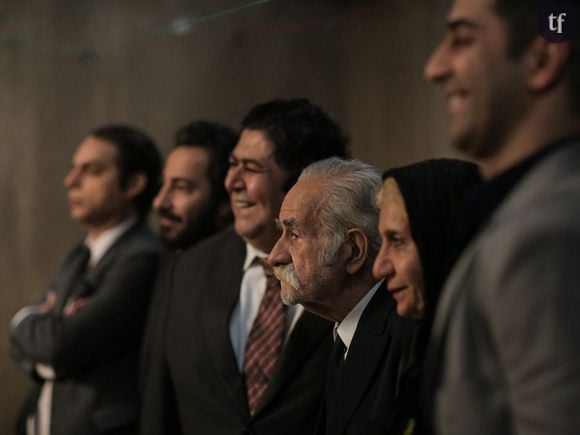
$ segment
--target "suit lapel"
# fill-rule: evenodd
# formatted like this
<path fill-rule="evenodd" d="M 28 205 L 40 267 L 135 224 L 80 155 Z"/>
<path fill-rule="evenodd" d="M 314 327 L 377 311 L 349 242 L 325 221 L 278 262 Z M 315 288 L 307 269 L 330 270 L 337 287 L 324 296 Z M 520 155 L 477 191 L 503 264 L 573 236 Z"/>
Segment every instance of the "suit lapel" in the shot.
<path fill-rule="evenodd" d="M 103 275 L 106 271 L 110 270 L 110 264 L 114 262 L 117 254 L 122 247 L 135 233 L 145 231 L 146 227 L 142 222 L 136 223 L 121 235 L 106 252 L 97 264 L 93 267 L 89 267 L 82 278 L 82 282 L 70 283 L 65 297 L 61 301 L 63 305 L 59 308 L 64 308 L 72 290 L 75 289 L 75 298 L 84 297 L 90 297 L 99 285 Z M 74 255 L 78 258 L 74 259 L 75 268 L 77 267 L 81 250 L 81 244 L 79 244 Z M 69 280 L 75 279 L 72 272 Z M 82 288 L 77 288 L 77 286 L 82 286 Z"/>
<path fill-rule="evenodd" d="M 531 169 L 504 200 L 485 225 L 468 245 L 456 263 L 447 280 L 441 295 L 432 331 L 432 337 L 427 355 L 431 358 L 438 361 L 443 357 L 445 336 L 455 305 L 459 302 L 462 292 L 469 289 L 469 279 L 477 279 L 476 274 L 471 272 L 480 243 L 485 241 L 487 231 L 501 225 L 503 220 L 511 218 L 512 213 L 516 212 L 526 206 L 528 202 L 535 201 L 543 195 L 549 197 L 554 186 L 562 187 L 567 183 L 574 183 L 577 179 L 569 177 L 577 173 L 577 169 L 580 165 L 580 145 L 576 143 L 556 151 Z M 438 367 L 442 363 L 438 362 L 432 365 Z"/>
<path fill-rule="evenodd" d="M 79 283 L 78 282 L 78 271 L 83 254 L 82 253 L 82 243 L 79 243 L 71 253 L 68 261 L 68 265 L 62 269 L 62 275 L 59 279 L 58 288 L 53 289 L 57 292 L 57 297 L 56 308 L 59 313 L 63 310 L 67 303 L 69 296 Z"/>
<path fill-rule="evenodd" d="M 282 350 L 282 354 L 274 376 L 265 392 L 260 404 L 256 411 L 256 415 L 270 403 L 282 389 L 296 377 L 299 370 L 308 359 L 315 348 L 325 339 L 330 340 L 332 327 L 332 323 L 307 312 L 303 312 L 300 318 L 297 322 Z"/>
<path fill-rule="evenodd" d="M 383 285 L 377 291 L 362 314 L 342 369 L 342 376 L 336 392 L 339 411 L 329 423 L 329 433 L 340 433 L 344 431 L 369 387 L 375 380 L 375 374 L 377 367 L 383 360 L 384 355 L 393 340 L 387 327 L 389 319 L 394 315 L 394 302 Z"/>
<path fill-rule="evenodd" d="M 231 314 L 239 298 L 240 285 L 243 275 L 243 265 L 246 250 L 243 241 L 232 233 L 232 238 L 224 247 L 224 252 L 219 256 L 219 262 L 213 270 L 209 271 L 211 286 L 206 288 L 202 314 L 202 322 L 204 329 L 204 333 L 213 363 L 225 389 L 229 392 L 241 417 L 246 420 L 249 413 L 247 403 L 244 379 L 238 368 L 231 342 L 229 330 L 229 325 Z"/>
<path fill-rule="evenodd" d="M 580 146 L 576 143 L 556 151 L 541 162 L 528 173 L 524 177 L 499 206 L 485 225 L 468 245 L 456 263 L 447 280 L 441 295 L 433 328 L 433 348 L 437 349 L 437 344 L 443 339 L 453 308 L 458 301 L 462 291 L 466 288 L 465 281 L 471 275 L 471 269 L 480 243 L 485 240 L 487 231 L 501 225 L 503 220 L 510 219 L 511 214 L 525 207 L 528 202 L 535 201 L 542 195 L 550 196 L 550 192 L 555 185 L 563 187 L 565 178 L 570 174 L 575 174 L 580 164 Z M 567 182 L 575 182 L 574 178 Z"/>
<path fill-rule="evenodd" d="M 117 254 L 127 242 L 127 241 L 132 239 L 135 234 L 139 232 L 145 232 L 147 228 L 144 223 L 139 221 L 132 226 L 119 237 L 104 254 L 97 264 L 90 268 L 88 270 L 85 276 L 85 284 L 86 288 L 83 297 L 89 297 L 99 285 L 102 277 L 106 271 L 108 272 L 111 268 L 111 264 L 116 261 Z"/>
<path fill-rule="evenodd" d="M 450 315 L 453 311 L 453 308 L 458 301 L 462 290 L 465 286 L 463 283 L 473 262 L 474 253 L 477 243 L 470 243 L 454 266 L 451 273 L 447 279 L 446 283 L 440 297 L 432 330 L 432 346 L 439 342 L 444 334 L 449 320 Z"/>

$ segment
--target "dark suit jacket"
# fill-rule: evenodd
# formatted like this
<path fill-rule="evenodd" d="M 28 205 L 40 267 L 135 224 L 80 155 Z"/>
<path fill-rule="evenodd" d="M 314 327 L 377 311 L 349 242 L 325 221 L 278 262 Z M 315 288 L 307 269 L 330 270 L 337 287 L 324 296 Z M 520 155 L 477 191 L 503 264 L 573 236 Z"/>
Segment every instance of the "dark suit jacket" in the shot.
<path fill-rule="evenodd" d="M 143 335 L 140 362 L 139 384 L 142 393 L 143 384 L 147 370 L 147 365 L 151 359 L 149 356 L 154 335 L 154 331 L 160 309 L 163 305 L 163 301 L 166 296 L 168 282 L 173 265 L 174 257 L 177 251 L 171 251 L 163 248 L 160 257 L 159 265 L 156 280 L 151 293 L 149 308 Z"/>
<path fill-rule="evenodd" d="M 386 289 L 386 285 L 382 285 L 375 294 L 365 309 L 361 317 L 341 370 L 340 380 L 336 387 L 335 398 L 325 398 L 319 418 L 316 433 L 320 435 L 358 435 L 385 434 L 393 413 L 399 393 L 400 372 L 402 368 L 402 354 L 409 349 L 415 327 L 414 322 L 397 316 L 395 303 Z M 328 425 L 325 423 L 328 411 Z"/>
<path fill-rule="evenodd" d="M 49 290 L 54 290 L 58 296 L 54 311 L 44 314 L 30 314 L 11 331 L 12 352 L 17 362 L 41 383 L 34 370 L 35 363 L 43 363 L 52 366 L 58 378 L 54 381 L 51 435 L 95 435 L 121 429 L 123 433 L 132 433 L 129 428 L 136 425 L 138 410 L 137 378 L 139 349 L 151 288 L 155 278 L 159 253 L 157 241 L 144 223 L 138 223 L 121 236 L 96 265 L 87 272 L 80 296 L 90 298 L 89 304 L 71 317 L 62 317 L 61 312 L 72 289 L 73 270 L 78 260 L 80 244 L 68 255 L 55 275 Z"/>
<path fill-rule="evenodd" d="M 331 344 L 331 323 L 306 313 L 302 315 L 287 340 L 276 372 L 255 414 L 250 416 L 247 403 L 244 379 L 237 366 L 229 334 L 230 316 L 238 300 L 246 251 L 244 242 L 231 230 L 227 230 L 202 242 L 180 256 L 175 262 L 169 296 L 165 301 L 164 315 L 159 317 L 147 371 L 147 378 L 145 383 L 141 433 L 146 435 L 184 434 L 238 435 L 243 434 L 288 435 L 312 433 L 324 387 L 327 360 Z"/>

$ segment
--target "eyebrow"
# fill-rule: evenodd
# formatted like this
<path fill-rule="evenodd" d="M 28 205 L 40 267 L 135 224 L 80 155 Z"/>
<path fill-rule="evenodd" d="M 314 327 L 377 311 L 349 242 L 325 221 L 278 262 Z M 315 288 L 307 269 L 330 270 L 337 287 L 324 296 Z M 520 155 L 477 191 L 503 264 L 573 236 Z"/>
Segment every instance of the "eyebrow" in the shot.
<path fill-rule="evenodd" d="M 292 218 L 288 219 L 281 220 L 284 227 L 294 228 L 298 226 L 298 224 L 296 220 Z"/>
<path fill-rule="evenodd" d="M 107 166 L 108 164 L 109 163 L 101 160 L 93 159 L 92 160 L 88 160 L 80 163 L 79 164 L 75 164 L 74 159 L 71 163 L 71 167 L 75 167 L 84 168 L 92 166 Z"/>
<path fill-rule="evenodd" d="M 474 21 L 467 18 L 456 18 L 458 19 L 454 19 L 448 20 L 446 25 L 447 29 L 453 31 L 458 29 L 459 28 L 463 27 L 467 27 L 475 29 L 480 27 L 479 24 Z"/>
<path fill-rule="evenodd" d="M 252 163 L 257 165 L 260 166 L 264 166 L 263 163 L 262 163 L 255 159 L 247 158 L 239 158 L 234 155 L 235 154 L 230 154 L 229 159 L 234 160 L 237 162 L 241 162 L 244 164 Z"/>
<path fill-rule="evenodd" d="M 190 185 L 194 185 L 195 183 L 196 182 L 192 180 L 184 177 L 179 176 L 181 177 L 170 177 L 168 181 L 173 184 L 178 183 L 186 183 Z"/>

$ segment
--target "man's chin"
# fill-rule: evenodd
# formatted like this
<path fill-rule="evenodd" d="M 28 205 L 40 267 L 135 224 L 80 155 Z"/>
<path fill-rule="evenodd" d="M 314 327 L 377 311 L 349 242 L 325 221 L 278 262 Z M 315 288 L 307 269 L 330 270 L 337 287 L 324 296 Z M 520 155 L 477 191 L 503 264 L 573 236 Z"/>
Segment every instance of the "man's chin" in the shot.
<path fill-rule="evenodd" d="M 296 290 L 287 283 L 283 281 L 281 283 L 281 294 L 280 294 L 282 302 L 286 305 L 291 306 L 293 306 L 299 303 L 296 298 Z"/>
<path fill-rule="evenodd" d="M 179 249 L 183 249 L 184 242 L 181 237 L 172 233 L 160 230 L 159 237 L 163 245 L 169 249 L 174 250 Z"/>
<path fill-rule="evenodd" d="M 69 212 L 69 216 L 71 220 L 78 222 L 84 223 L 86 219 L 86 215 L 82 210 L 74 209 L 70 209 Z"/>
<path fill-rule="evenodd" d="M 476 136 L 474 132 L 470 130 L 457 128 L 456 130 L 451 132 L 451 144 L 454 149 L 459 152 L 474 159 L 478 159 L 484 157 L 484 155 L 488 153 L 490 146 L 483 141 L 483 143 L 480 136 Z"/>

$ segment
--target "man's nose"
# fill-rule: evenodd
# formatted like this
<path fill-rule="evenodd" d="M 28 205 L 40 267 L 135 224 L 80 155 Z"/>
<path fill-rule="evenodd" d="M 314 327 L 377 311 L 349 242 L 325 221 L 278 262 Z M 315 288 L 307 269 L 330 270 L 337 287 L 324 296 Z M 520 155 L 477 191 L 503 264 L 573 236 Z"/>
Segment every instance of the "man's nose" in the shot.
<path fill-rule="evenodd" d="M 169 194 L 168 190 L 170 190 L 164 184 L 159 191 L 155 197 L 152 204 L 154 209 L 154 210 L 158 211 L 160 209 L 168 206 L 169 202 Z"/>
<path fill-rule="evenodd" d="M 290 258 L 291 258 L 285 245 L 285 242 L 282 235 L 278 240 L 274 246 L 266 260 L 268 265 L 272 267 L 287 264 L 291 262 Z"/>
<path fill-rule="evenodd" d="M 66 175 L 63 181 L 63 184 L 66 189 L 69 189 L 75 185 L 78 185 L 80 182 L 80 178 L 81 174 L 80 171 L 72 167 Z"/>
<path fill-rule="evenodd" d="M 424 69 L 424 78 L 429 81 L 436 83 L 439 83 L 445 80 L 450 74 L 450 67 L 447 47 L 444 40 L 434 49 L 426 63 Z"/>
<path fill-rule="evenodd" d="M 231 192 L 238 189 L 242 189 L 244 185 L 244 179 L 243 175 L 244 171 L 242 165 L 237 165 L 235 166 L 230 166 L 225 179 L 224 184 L 226 191 Z"/>

